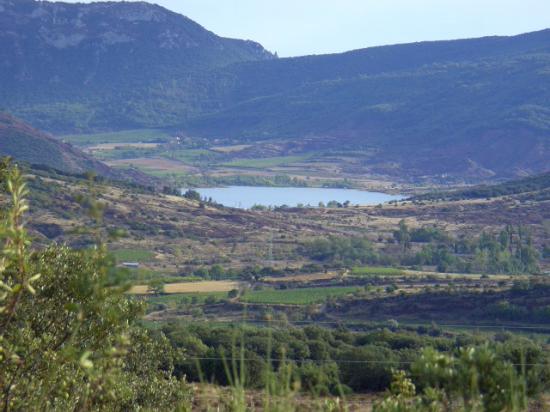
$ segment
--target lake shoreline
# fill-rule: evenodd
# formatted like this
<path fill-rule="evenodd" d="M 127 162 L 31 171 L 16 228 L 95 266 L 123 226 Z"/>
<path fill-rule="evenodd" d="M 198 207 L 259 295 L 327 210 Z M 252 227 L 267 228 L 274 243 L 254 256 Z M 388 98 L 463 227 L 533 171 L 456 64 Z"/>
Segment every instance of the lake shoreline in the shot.
<path fill-rule="evenodd" d="M 289 187 L 257 186 L 225 186 L 221 187 L 205 187 L 192 189 L 200 194 L 201 198 L 211 200 L 224 206 L 245 209 L 249 209 L 255 206 L 266 207 L 317 207 L 321 206 L 338 207 L 343 205 L 354 206 L 364 206 L 381 204 L 405 199 L 405 196 L 365 190 L 342 188 Z M 189 189 L 180 189 L 182 194 Z"/>

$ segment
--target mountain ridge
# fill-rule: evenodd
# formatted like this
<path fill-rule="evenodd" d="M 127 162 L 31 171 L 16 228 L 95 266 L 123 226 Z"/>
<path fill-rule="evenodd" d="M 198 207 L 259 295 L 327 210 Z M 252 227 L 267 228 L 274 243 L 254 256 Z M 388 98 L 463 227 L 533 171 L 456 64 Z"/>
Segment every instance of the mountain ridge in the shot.
<path fill-rule="evenodd" d="M 77 4 L 4 0 L 0 18 L 0 76 L 5 86 L 0 92 L 0 105 L 10 108 L 13 113 L 40 128 L 52 131 L 86 129 L 90 123 L 97 128 L 132 127 L 159 119 L 164 123 L 173 123 L 209 104 L 205 92 L 194 87 L 192 78 L 201 78 L 204 72 L 212 68 L 250 59 L 270 59 L 275 57 L 256 42 L 218 37 L 190 19 L 156 5 L 145 3 L 105 3 Z"/>
<path fill-rule="evenodd" d="M 52 131 L 114 130 L 161 127 L 180 130 L 184 135 L 231 143 L 288 140 L 307 142 L 308 150 L 343 150 L 365 152 L 359 166 L 364 172 L 421 179 L 427 176 L 481 178 L 522 176 L 547 171 L 550 155 L 550 29 L 513 36 L 491 36 L 473 39 L 433 41 L 373 47 L 334 54 L 277 59 L 255 42 L 220 38 L 189 19 L 150 3 L 109 3 L 77 4 L 3 0 L 0 23 L 0 76 L 5 86 L 0 92 L 0 106 L 40 128 Z"/>
<path fill-rule="evenodd" d="M 306 136 L 324 142 L 331 139 L 334 147 L 350 146 L 355 149 L 376 150 L 376 157 L 364 158 L 370 171 L 387 174 L 406 174 L 417 178 L 427 175 L 455 175 L 483 178 L 494 176 L 507 177 L 547 171 L 550 154 L 550 107 L 548 103 L 550 92 L 550 29 L 517 36 L 403 45 L 366 49 L 341 55 L 316 56 L 230 66 L 228 77 L 233 77 L 232 87 L 226 90 L 225 107 L 218 112 L 193 119 L 184 127 L 189 133 L 228 139 L 234 141 L 254 141 L 281 138 L 295 139 Z M 455 61 L 448 60 L 449 55 L 455 55 Z"/>

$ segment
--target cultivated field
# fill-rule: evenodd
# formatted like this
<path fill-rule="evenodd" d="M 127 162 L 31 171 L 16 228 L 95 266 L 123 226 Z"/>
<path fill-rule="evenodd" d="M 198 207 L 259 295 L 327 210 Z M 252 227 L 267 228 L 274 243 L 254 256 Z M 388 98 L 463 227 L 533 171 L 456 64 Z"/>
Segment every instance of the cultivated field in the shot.
<path fill-rule="evenodd" d="M 164 293 L 171 294 L 201 293 L 222 292 L 228 292 L 232 290 L 241 288 L 244 283 L 233 281 L 204 281 L 200 282 L 187 282 L 164 284 Z M 134 285 L 129 291 L 130 294 L 150 294 L 149 287 L 148 285 Z"/>
<path fill-rule="evenodd" d="M 129 149 L 153 149 L 158 147 L 160 143 L 133 143 L 127 142 L 129 143 L 106 143 L 89 146 L 85 147 L 83 151 L 88 153 L 92 153 L 99 151 L 107 151 Z"/>
<path fill-rule="evenodd" d="M 160 140 L 167 140 L 171 135 L 165 131 L 157 129 L 140 129 L 138 130 L 127 130 L 118 132 L 74 135 L 66 135 L 59 137 L 63 140 L 78 145 L 85 145 L 103 143 L 137 143 L 154 142 Z"/>
<path fill-rule="evenodd" d="M 308 288 L 277 290 L 262 290 L 247 292 L 240 300 L 244 302 L 262 304 L 277 304 L 304 305 L 321 302 L 330 297 L 341 297 L 355 292 L 360 289 L 356 287 L 321 287 L 317 288 Z"/>

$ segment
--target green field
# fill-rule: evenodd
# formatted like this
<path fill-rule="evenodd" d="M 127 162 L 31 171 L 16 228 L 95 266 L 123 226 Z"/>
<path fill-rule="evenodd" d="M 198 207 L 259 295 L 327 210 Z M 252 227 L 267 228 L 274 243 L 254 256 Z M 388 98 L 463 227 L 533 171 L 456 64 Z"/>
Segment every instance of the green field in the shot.
<path fill-rule="evenodd" d="M 148 304 L 165 304 L 171 306 L 175 306 L 179 304 L 183 304 L 190 303 L 193 301 L 197 303 L 204 303 L 207 298 L 212 297 L 218 300 L 226 299 L 228 296 L 228 292 L 197 292 L 193 293 L 171 294 L 167 295 L 146 297 Z"/>
<path fill-rule="evenodd" d="M 169 151 L 159 152 L 158 155 L 165 158 L 182 162 L 188 164 L 202 164 L 205 162 L 210 162 L 214 161 L 222 156 L 221 154 L 204 149 L 183 149 L 181 150 L 173 150 Z"/>
<path fill-rule="evenodd" d="M 163 170 L 159 170 L 142 167 L 138 167 L 138 169 L 144 173 L 148 174 L 155 177 L 162 178 L 172 178 L 176 179 L 180 178 L 184 178 L 188 176 L 192 176 L 186 171 L 179 171 L 169 170 L 171 171 Z"/>
<path fill-rule="evenodd" d="M 116 132 L 104 133 L 73 135 L 67 135 L 61 136 L 61 139 L 76 145 L 85 145 L 105 143 L 131 143 L 144 142 L 166 141 L 171 135 L 165 131 L 158 129 L 139 129 L 137 130 L 128 130 Z"/>
<path fill-rule="evenodd" d="M 274 304 L 291 304 L 302 305 L 321 302 L 328 297 L 338 297 L 353 293 L 361 289 L 357 287 L 320 287 L 316 288 L 303 288 L 295 289 L 275 290 L 271 289 L 247 292 L 240 300 L 251 303 Z"/>
<path fill-rule="evenodd" d="M 256 159 L 241 159 L 226 163 L 222 164 L 222 166 L 230 167 L 251 168 L 266 168 L 280 166 L 284 166 L 305 161 L 309 159 L 312 155 L 307 155 L 303 156 L 283 156 L 266 158 Z"/>
<path fill-rule="evenodd" d="M 103 161 L 123 159 L 131 159 L 145 157 L 152 157 L 156 154 L 155 149 L 145 149 L 134 148 L 130 149 L 123 149 L 105 150 L 95 151 L 93 154 L 96 158 Z"/>
<path fill-rule="evenodd" d="M 153 260 L 155 255 L 153 252 L 147 250 L 139 249 L 120 249 L 112 251 L 112 252 L 116 259 L 118 263 L 125 262 L 144 262 Z"/>
<path fill-rule="evenodd" d="M 402 270 L 396 268 L 388 267 L 371 267 L 367 266 L 365 267 L 354 267 L 351 272 L 351 275 L 356 276 L 400 276 L 404 274 Z"/>

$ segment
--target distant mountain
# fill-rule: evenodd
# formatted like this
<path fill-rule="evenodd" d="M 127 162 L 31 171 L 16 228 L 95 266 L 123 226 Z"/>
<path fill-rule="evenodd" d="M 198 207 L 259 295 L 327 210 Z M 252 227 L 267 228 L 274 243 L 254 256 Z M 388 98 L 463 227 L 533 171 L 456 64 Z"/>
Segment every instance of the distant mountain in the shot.
<path fill-rule="evenodd" d="M 138 172 L 117 170 L 111 168 L 99 161 L 87 155 L 70 145 L 62 142 L 55 138 L 31 127 L 18 119 L 8 114 L 0 112 L 0 157 L 10 156 L 15 160 L 34 165 L 46 166 L 59 171 L 74 174 L 81 174 L 87 172 L 93 172 L 106 178 L 117 180 L 125 180 L 148 185 L 153 183 L 152 179 L 145 176 Z"/>
<path fill-rule="evenodd" d="M 375 172 L 414 177 L 441 175 L 479 178 L 524 175 L 550 170 L 550 29 L 513 37 L 494 37 L 466 40 L 430 42 L 371 48 L 333 55 L 303 57 L 233 65 L 216 78 L 224 78 L 225 92 L 221 98 L 224 109 L 187 122 L 188 133 L 243 141 L 256 141 L 260 139 L 276 139 L 309 140 L 309 147 L 371 153 L 364 156 L 364 167 Z"/>
<path fill-rule="evenodd" d="M 550 29 L 517 36 L 419 43 L 369 48 L 340 54 L 277 59 L 255 42 L 220 38 L 187 18 L 155 5 L 145 3 L 107 2 L 88 4 L 53 3 L 30 0 L 0 0 L 0 106 L 38 127 L 51 131 L 71 132 L 152 127 L 179 127 L 187 135 L 204 137 L 224 142 L 252 142 L 282 139 L 296 146 L 293 152 L 353 153 L 363 172 L 411 178 L 477 179 L 525 176 L 550 170 Z"/>
<path fill-rule="evenodd" d="M 147 125 L 168 125 L 178 123 L 194 113 L 217 108 L 219 103 L 210 100 L 210 92 L 202 80 L 207 70 L 237 62 L 271 59 L 275 57 L 257 43 L 218 37 L 189 19 L 158 6 L 146 3 L 106 2 L 87 4 L 73 4 L 28 0 L 0 0 L 0 105 L 37 126 L 52 131 L 97 128 L 126 128 Z"/>

